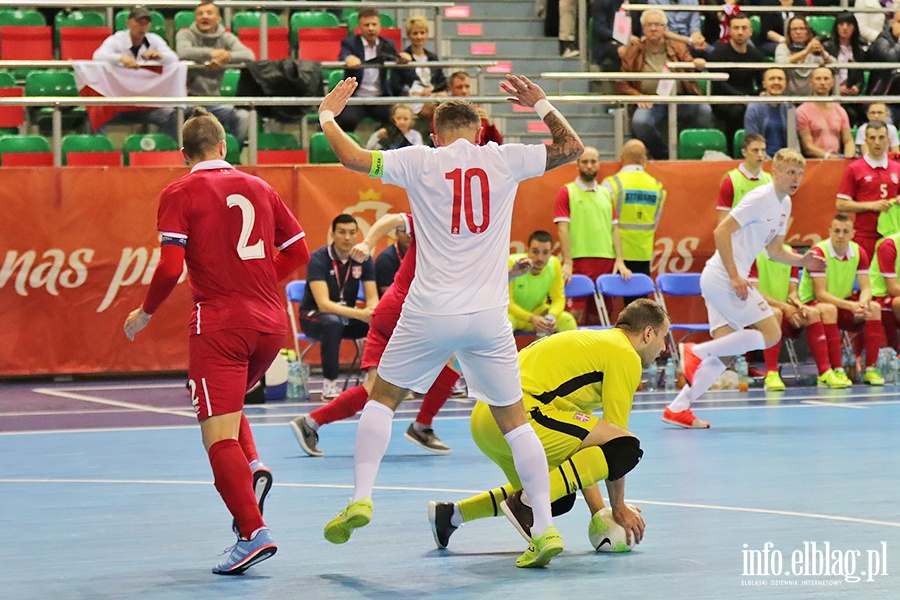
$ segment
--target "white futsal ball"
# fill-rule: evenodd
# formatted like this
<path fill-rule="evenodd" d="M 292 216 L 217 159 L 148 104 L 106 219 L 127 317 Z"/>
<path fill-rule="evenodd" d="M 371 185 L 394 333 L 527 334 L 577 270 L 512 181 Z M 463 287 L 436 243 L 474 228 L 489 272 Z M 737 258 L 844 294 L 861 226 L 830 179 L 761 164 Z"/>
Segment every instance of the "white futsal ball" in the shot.
<path fill-rule="evenodd" d="M 591 520 L 588 533 L 591 545 L 597 552 L 607 552 L 614 553 L 631 552 L 633 545 L 629 546 L 626 542 L 625 530 L 617 523 L 613 517 L 611 508 L 605 508 L 594 514 Z"/>

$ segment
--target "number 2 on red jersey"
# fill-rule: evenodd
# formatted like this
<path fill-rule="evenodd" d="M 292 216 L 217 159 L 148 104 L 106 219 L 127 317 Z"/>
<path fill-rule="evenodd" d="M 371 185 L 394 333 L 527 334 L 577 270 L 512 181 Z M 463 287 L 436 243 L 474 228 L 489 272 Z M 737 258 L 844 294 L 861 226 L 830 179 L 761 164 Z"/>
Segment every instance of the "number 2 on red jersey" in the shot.
<path fill-rule="evenodd" d="M 255 223 L 255 210 L 253 205 L 248 198 L 239 194 L 231 194 L 225 199 L 229 208 L 236 206 L 240 208 L 242 219 L 242 224 L 241 231 L 236 248 L 239 257 L 243 260 L 249 260 L 265 258 L 265 250 L 262 238 L 252 245 L 247 245 Z"/>
<path fill-rule="evenodd" d="M 464 206 L 467 229 L 472 233 L 479 234 L 486 231 L 490 223 L 490 192 L 488 178 L 486 172 L 479 168 L 468 169 L 464 172 L 459 168 L 445 174 L 445 179 L 452 181 L 453 185 L 453 204 L 451 230 L 451 234 L 456 235 L 460 234 L 460 227 L 461 213 Z M 476 223 L 475 219 L 473 201 L 472 180 L 477 178 L 481 195 L 481 223 Z"/>

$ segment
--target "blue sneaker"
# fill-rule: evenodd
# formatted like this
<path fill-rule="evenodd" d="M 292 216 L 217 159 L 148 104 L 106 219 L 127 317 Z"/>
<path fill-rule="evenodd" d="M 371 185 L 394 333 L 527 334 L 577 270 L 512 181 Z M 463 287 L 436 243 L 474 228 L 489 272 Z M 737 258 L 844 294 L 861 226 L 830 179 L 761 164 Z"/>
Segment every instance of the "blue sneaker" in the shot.
<path fill-rule="evenodd" d="M 251 464 L 253 479 L 253 487 L 261 516 L 263 513 L 265 500 L 272 487 L 273 479 L 271 470 L 258 460 Z M 232 525 L 232 529 L 236 536 L 240 538 L 240 530 L 236 519 L 233 519 Z"/>
<path fill-rule="evenodd" d="M 224 551 L 227 556 L 212 569 L 213 574 L 232 575 L 241 574 L 250 567 L 271 557 L 277 552 L 277 545 L 273 542 L 268 528 L 262 528 L 252 540 L 238 539 L 237 543 Z"/>

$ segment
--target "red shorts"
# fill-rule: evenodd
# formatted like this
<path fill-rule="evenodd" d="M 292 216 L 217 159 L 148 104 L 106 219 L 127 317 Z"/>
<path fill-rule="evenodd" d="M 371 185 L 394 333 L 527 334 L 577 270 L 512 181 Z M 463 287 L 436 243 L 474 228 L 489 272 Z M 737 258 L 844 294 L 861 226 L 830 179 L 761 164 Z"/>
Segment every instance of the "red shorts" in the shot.
<path fill-rule="evenodd" d="M 804 328 L 795 328 L 789 321 L 786 315 L 783 315 L 781 326 L 782 336 L 791 339 L 797 339 L 801 334 Z"/>
<path fill-rule="evenodd" d="M 597 258 L 588 257 L 573 259 L 573 273 L 588 276 L 593 283 L 601 275 L 612 273 L 615 266 L 615 259 L 609 258 Z M 592 314 L 596 312 L 593 302 L 588 303 L 588 296 L 583 298 L 567 299 L 567 309 L 572 310 L 584 310 L 587 308 L 589 313 Z M 608 310 L 612 307 L 608 306 Z"/>
<path fill-rule="evenodd" d="M 847 331 L 862 331 L 864 324 L 864 320 L 857 322 L 852 312 L 846 309 L 838 308 L 837 311 L 837 325 L 839 329 Z M 846 300 L 855 301 L 859 299 L 859 292 L 855 291 Z M 816 306 L 819 301 L 813 300 L 806 304 L 812 306 Z"/>
<path fill-rule="evenodd" d="M 879 305 L 882 311 L 893 312 L 893 302 L 894 298 L 888 294 L 887 296 L 877 297 L 873 297 L 873 301 Z"/>
<path fill-rule="evenodd" d="M 371 319 L 364 349 L 361 361 L 361 369 L 364 371 L 378 366 L 388 342 L 398 322 L 400 316 L 400 312 L 376 312 Z"/>
<path fill-rule="evenodd" d="M 189 384 L 192 403 L 199 421 L 212 416 L 237 412 L 243 410 L 245 393 L 261 379 L 279 352 L 284 342 L 284 334 L 270 334 L 242 328 L 222 330 L 190 336 L 189 349 Z"/>

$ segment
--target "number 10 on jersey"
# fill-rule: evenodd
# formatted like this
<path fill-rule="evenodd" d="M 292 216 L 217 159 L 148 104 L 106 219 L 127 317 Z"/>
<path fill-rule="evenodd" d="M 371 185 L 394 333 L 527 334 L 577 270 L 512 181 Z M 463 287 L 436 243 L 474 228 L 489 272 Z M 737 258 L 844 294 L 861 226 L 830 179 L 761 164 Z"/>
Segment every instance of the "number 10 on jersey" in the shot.
<path fill-rule="evenodd" d="M 488 178 L 484 170 L 477 168 L 467 169 L 464 173 L 461 167 L 445 174 L 445 179 L 452 181 L 453 185 L 453 206 L 452 213 L 451 234 L 456 235 L 460 234 L 460 224 L 462 207 L 465 207 L 466 226 L 471 233 L 478 234 L 485 232 L 489 226 L 490 220 L 490 192 Z M 473 201 L 473 179 L 478 179 L 478 185 L 481 195 L 481 222 L 476 224 L 475 219 Z"/>

